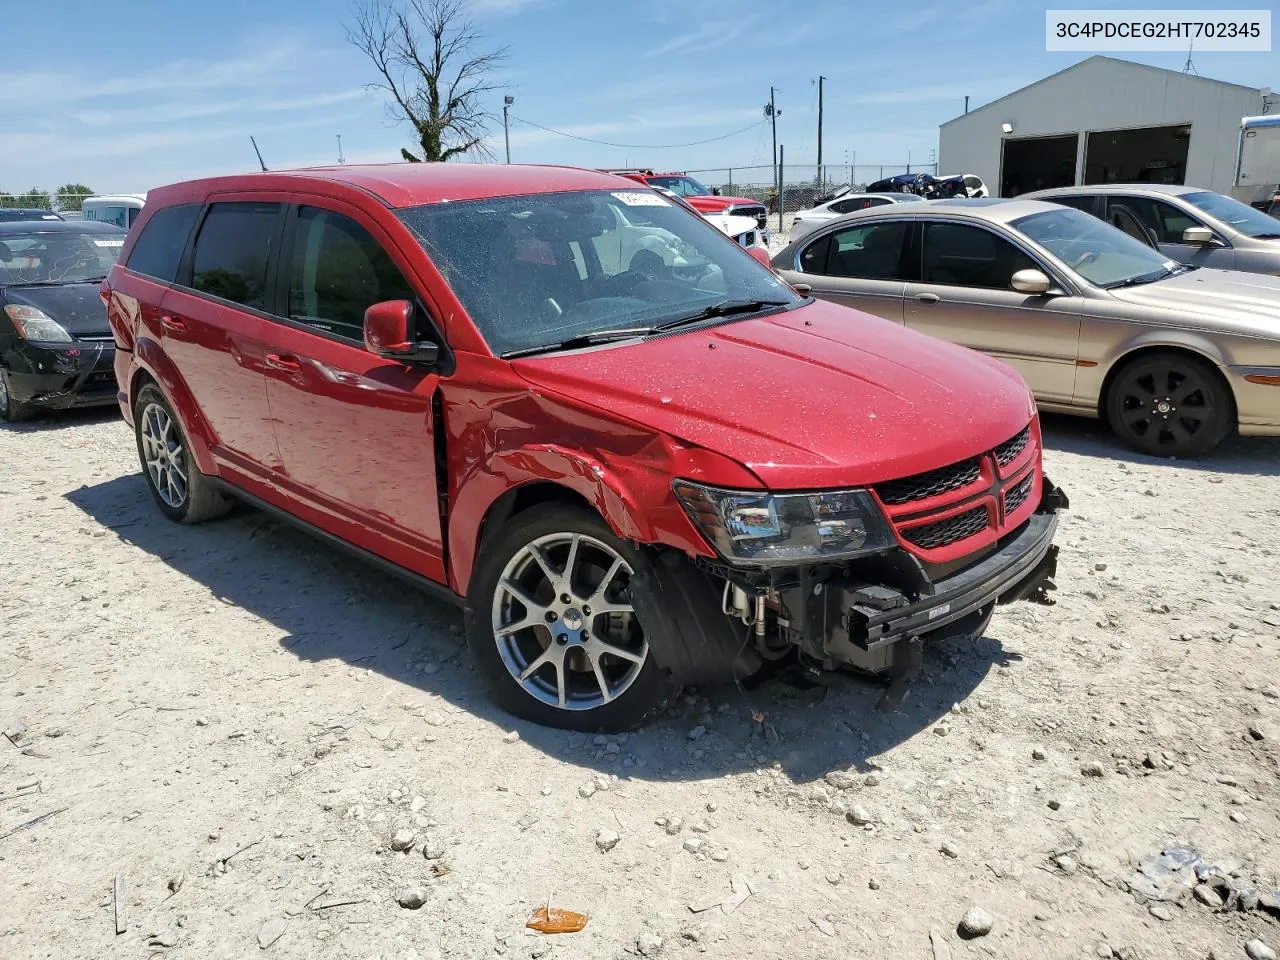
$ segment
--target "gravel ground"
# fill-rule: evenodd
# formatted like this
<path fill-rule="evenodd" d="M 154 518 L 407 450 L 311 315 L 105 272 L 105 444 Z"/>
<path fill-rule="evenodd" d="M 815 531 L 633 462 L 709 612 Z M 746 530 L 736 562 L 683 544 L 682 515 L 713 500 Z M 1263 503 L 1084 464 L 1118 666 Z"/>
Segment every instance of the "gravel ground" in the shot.
<path fill-rule="evenodd" d="M 1244 958 L 1251 939 L 1280 949 L 1280 925 L 1267 910 L 1213 910 L 1230 884 L 1248 907 L 1277 888 L 1280 751 L 1280 442 L 1235 440 L 1205 463 L 1153 461 L 1122 451 L 1096 423 L 1049 418 L 1047 469 L 1073 499 L 1063 524 L 1059 605 L 1004 608 L 981 641 L 929 648 L 923 675 L 898 713 L 876 713 L 877 685 L 841 675 L 806 690 L 777 679 L 747 694 L 731 689 L 686 696 L 660 723 L 630 736 L 590 738 L 518 724 L 488 706 L 460 646 L 460 614 L 250 509 L 200 528 L 166 523 L 148 500 L 128 432 L 113 414 L 91 412 L 0 430 L 0 727 L 0 944 L 3 958 L 193 957 L 372 958 L 698 956 L 721 958 Z M 1133 892 L 1174 895 L 1133 874 L 1144 857 L 1184 844 L 1236 874 L 1161 904 Z M 525 920 L 546 903 L 590 917 L 582 932 L 551 937 L 525 930 Z"/>

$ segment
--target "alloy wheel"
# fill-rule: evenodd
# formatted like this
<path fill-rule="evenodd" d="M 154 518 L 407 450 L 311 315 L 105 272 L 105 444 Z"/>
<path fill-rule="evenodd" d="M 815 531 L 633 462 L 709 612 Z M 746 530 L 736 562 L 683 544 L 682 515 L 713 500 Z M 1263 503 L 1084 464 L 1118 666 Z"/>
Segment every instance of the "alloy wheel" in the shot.
<path fill-rule="evenodd" d="M 149 403 L 143 409 L 140 435 L 144 462 L 151 481 L 157 493 L 166 505 L 174 509 L 181 508 L 187 497 L 187 467 L 185 451 L 177 428 L 167 410 L 157 403 Z"/>
<path fill-rule="evenodd" d="M 10 400 L 7 375 L 3 370 L 0 370 L 0 415 L 5 415 L 9 412 Z"/>
<path fill-rule="evenodd" d="M 1119 420 L 1124 429 L 1145 445 L 1158 449 L 1167 448 L 1170 452 L 1191 445 L 1215 418 L 1214 390 L 1197 370 L 1179 365 L 1170 360 L 1137 366 L 1119 383 L 1120 403 Z"/>
<path fill-rule="evenodd" d="M 648 646 L 629 599 L 630 565 L 611 547 L 590 535 L 565 532 L 539 537 L 515 552 L 500 576 L 492 602 L 492 627 L 499 654 L 509 673 L 531 696 L 549 705 L 574 712 L 595 709 L 620 697 L 635 683 L 648 657 Z"/>

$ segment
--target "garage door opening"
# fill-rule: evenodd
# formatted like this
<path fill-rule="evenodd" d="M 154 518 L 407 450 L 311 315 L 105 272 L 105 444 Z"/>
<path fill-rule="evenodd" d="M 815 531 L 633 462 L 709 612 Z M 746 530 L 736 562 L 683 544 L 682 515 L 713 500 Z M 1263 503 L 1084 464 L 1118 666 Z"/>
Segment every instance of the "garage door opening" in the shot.
<path fill-rule="evenodd" d="M 1003 140 L 1001 187 L 1000 195 L 1007 198 L 1035 190 L 1075 185 L 1078 134 L 1060 136 L 1008 139 Z"/>
<path fill-rule="evenodd" d="M 1087 139 L 1084 184 L 1149 182 L 1163 184 L 1184 184 L 1191 128 L 1187 125 L 1091 132 Z"/>

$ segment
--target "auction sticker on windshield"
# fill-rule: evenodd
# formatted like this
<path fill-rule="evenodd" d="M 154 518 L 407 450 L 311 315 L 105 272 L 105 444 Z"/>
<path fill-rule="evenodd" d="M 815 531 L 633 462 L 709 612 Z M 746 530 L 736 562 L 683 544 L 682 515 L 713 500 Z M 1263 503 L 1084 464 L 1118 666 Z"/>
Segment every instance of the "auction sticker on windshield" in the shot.
<path fill-rule="evenodd" d="M 626 191 L 624 192 L 613 192 L 612 196 L 627 205 L 632 206 L 654 206 L 663 207 L 668 205 L 668 201 L 658 194 L 651 191 Z"/>
<path fill-rule="evenodd" d="M 95 246 L 106 248 L 122 247 L 124 240 L 122 239 L 112 239 L 102 240 L 94 239 L 93 242 Z"/>

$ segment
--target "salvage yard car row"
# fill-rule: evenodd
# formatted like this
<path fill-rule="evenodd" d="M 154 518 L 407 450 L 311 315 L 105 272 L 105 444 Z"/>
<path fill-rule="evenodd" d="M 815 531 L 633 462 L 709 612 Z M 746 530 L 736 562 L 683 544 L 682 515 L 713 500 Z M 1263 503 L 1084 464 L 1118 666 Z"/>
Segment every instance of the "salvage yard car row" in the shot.
<path fill-rule="evenodd" d="M 815 671 L 850 667 L 889 677 L 892 704 L 918 669 L 923 644 L 943 637 L 981 637 L 999 603 L 1048 599 L 1057 565 L 1053 535 L 1068 498 L 1042 474 L 1038 407 L 1107 417 L 1121 437 L 1148 453 L 1203 454 L 1230 432 L 1280 434 L 1280 352 L 1273 319 L 1276 280 L 1182 267 L 1088 214 L 1040 201 L 961 200 L 883 204 L 815 224 L 769 263 L 758 236 L 659 192 L 651 172 L 438 164 L 324 168 L 194 181 L 152 191 L 101 290 L 114 340 L 115 398 L 135 432 L 141 466 L 159 510 L 180 523 L 213 519 L 239 498 L 285 518 L 465 608 L 469 649 L 494 700 L 513 715 L 585 731 L 643 724 L 681 685 L 745 680 L 785 657 Z"/>

